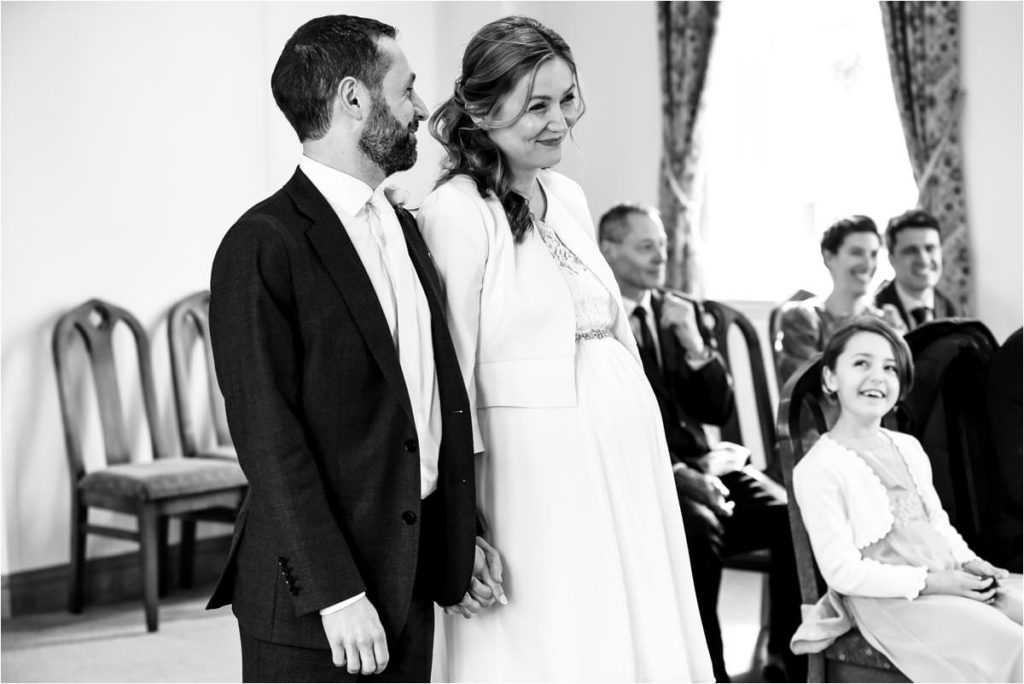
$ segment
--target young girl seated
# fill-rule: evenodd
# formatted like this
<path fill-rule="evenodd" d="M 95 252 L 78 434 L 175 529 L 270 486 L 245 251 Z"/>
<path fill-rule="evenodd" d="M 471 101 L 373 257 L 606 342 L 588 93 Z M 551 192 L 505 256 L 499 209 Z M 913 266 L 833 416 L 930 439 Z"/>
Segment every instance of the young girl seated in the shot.
<path fill-rule="evenodd" d="M 912 383 L 913 370 L 910 352 L 903 339 L 875 316 L 856 319 L 835 333 L 823 351 L 823 390 L 838 401 L 839 415 L 832 430 L 822 436 L 793 470 L 794 491 L 818 566 L 830 590 L 814 608 L 804 606 L 804 620 L 790 644 L 796 654 L 821 651 L 854 624 L 869 643 L 886 656 L 912 681 L 953 682 L 1020 682 L 1022 678 L 1021 576 L 995 567 L 973 553 L 948 520 L 933 485 L 930 461 L 915 437 L 881 428 L 881 421 Z"/>

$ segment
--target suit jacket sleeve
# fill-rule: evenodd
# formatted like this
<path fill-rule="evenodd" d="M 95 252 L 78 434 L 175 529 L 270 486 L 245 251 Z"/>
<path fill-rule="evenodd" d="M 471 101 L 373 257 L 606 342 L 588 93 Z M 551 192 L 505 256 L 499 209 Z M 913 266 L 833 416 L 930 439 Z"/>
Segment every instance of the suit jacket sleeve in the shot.
<path fill-rule="evenodd" d="M 801 365 L 820 351 L 821 322 L 814 309 L 803 302 L 791 302 L 784 306 L 780 313 L 777 338 L 774 342 L 777 366 L 777 378 L 780 388 L 786 381 Z"/>
<path fill-rule="evenodd" d="M 683 359 L 684 352 L 680 346 L 678 351 L 681 362 L 670 374 L 675 398 L 685 412 L 701 423 L 721 426 L 731 417 L 734 406 L 734 396 L 731 377 L 720 354 L 716 351 L 712 351 L 712 357 L 701 367 L 694 369 Z"/>
<path fill-rule="evenodd" d="M 254 494 L 258 495 L 276 526 L 280 552 L 302 589 L 294 598 L 297 615 L 315 612 L 366 590 L 344 534 L 329 503 L 327 488 L 305 437 L 300 392 L 303 371 L 300 346 L 303 332 L 298 329 L 288 251 L 280 230 L 268 216 L 245 218 L 229 230 L 214 260 L 211 282 L 210 323 L 215 365 L 239 459 Z"/>
<path fill-rule="evenodd" d="M 474 453 L 481 453 L 484 449 L 477 418 L 477 384 L 475 378 L 483 281 L 488 251 L 488 239 L 484 214 L 488 212 L 486 205 L 453 184 L 446 182 L 427 198 L 418 213 L 417 220 L 444 284 L 448 324 L 468 396 L 472 421 Z"/>

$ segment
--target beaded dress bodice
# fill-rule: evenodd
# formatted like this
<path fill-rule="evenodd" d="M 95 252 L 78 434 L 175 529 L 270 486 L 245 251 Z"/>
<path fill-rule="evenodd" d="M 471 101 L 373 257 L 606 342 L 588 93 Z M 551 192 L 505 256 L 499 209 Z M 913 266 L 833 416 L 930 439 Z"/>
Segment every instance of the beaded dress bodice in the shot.
<path fill-rule="evenodd" d="M 617 310 L 614 299 L 602 282 L 565 244 L 553 229 L 542 220 L 534 219 L 534 225 L 546 246 L 559 267 L 573 300 L 576 320 L 576 340 L 598 339 L 611 336 Z"/>

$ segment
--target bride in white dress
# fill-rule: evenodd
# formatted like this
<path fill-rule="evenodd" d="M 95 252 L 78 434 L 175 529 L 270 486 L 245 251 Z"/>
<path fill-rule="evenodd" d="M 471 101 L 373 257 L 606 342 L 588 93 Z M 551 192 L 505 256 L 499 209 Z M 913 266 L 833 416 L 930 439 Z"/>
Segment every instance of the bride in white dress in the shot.
<path fill-rule="evenodd" d="M 480 507 L 488 527 L 487 538 L 502 555 L 507 605 L 495 605 L 468 619 L 446 615 L 438 677 L 450 681 L 712 681 L 711 667 L 696 603 L 681 516 L 658 406 L 644 375 L 615 280 L 594 242 L 592 221 L 582 190 L 571 180 L 547 169 L 559 162 L 563 143 L 583 110 L 571 52 L 560 36 L 532 19 L 509 17 L 484 26 L 468 44 L 454 95 L 431 117 L 431 131 L 448 151 L 445 175 L 419 211 L 418 221 L 446 286 L 448 320 L 473 408 Z"/>

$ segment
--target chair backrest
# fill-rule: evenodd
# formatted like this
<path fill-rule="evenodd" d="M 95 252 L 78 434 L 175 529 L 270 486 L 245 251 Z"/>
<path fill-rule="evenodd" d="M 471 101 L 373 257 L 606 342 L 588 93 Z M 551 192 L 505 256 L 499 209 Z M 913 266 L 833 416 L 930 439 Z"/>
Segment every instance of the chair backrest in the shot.
<path fill-rule="evenodd" d="M 200 450 L 198 433 L 191 401 L 191 380 L 195 371 L 192 361 L 196 344 L 201 347 L 205 360 L 205 376 L 211 420 L 217 445 L 227 447 L 233 444 L 227 423 L 223 397 L 216 379 L 212 348 L 209 342 L 209 308 L 210 294 L 207 289 L 192 294 L 175 303 L 170 310 L 167 327 L 168 331 L 173 385 L 182 449 L 185 456 L 195 456 Z"/>
<path fill-rule="evenodd" d="M 119 323 L 127 327 L 134 341 L 144 413 L 147 422 L 154 459 L 169 455 L 159 425 L 148 337 L 136 318 L 127 311 L 102 300 L 92 299 L 60 316 L 51 339 L 67 451 L 73 484 L 86 474 L 81 434 L 87 411 L 77 395 L 75 381 L 82 376 L 81 369 L 74 366 L 76 358 L 72 351 L 75 339 L 80 336 L 87 354 L 95 388 L 106 462 L 109 466 L 131 461 L 131 443 L 124 415 L 113 342 L 114 334 Z"/>
<path fill-rule="evenodd" d="M 1002 488 L 988 408 L 987 384 L 990 366 L 999 345 L 988 328 L 978 320 L 958 318 L 934 321 L 915 328 L 905 336 L 915 361 L 915 383 L 900 403 L 898 415 L 900 430 L 916 436 L 931 460 L 935 488 L 953 524 L 973 549 L 986 557 Z"/>
<path fill-rule="evenodd" d="M 776 437 L 768 378 L 766 371 L 761 343 L 755 328 L 748 318 L 738 310 L 717 301 L 705 300 L 704 308 L 714 319 L 712 333 L 718 348 L 730 370 L 734 370 L 734 362 L 730 354 L 729 335 L 734 326 L 739 332 L 744 344 L 751 374 L 761 442 L 767 465 L 771 466 L 775 459 Z M 741 431 L 738 412 L 734 411 L 728 422 L 721 429 L 722 439 L 744 444 Z"/>
<path fill-rule="evenodd" d="M 808 535 L 800 514 L 793 489 L 792 473 L 794 468 L 811 445 L 814 437 L 808 433 L 809 426 L 820 435 L 829 429 L 828 418 L 830 413 L 827 409 L 821 385 L 822 358 L 820 353 L 800 367 L 788 380 L 782 390 L 778 412 L 777 431 L 780 448 L 780 464 L 789 499 L 788 510 L 803 604 L 813 604 L 822 596 L 826 588 L 824 581 L 815 563 Z"/>
<path fill-rule="evenodd" d="M 789 302 L 794 302 L 806 300 L 816 295 L 811 292 L 803 289 L 799 289 L 785 301 L 772 309 L 769 316 L 769 334 L 770 344 L 774 350 L 777 337 L 779 316 L 784 305 Z"/>

